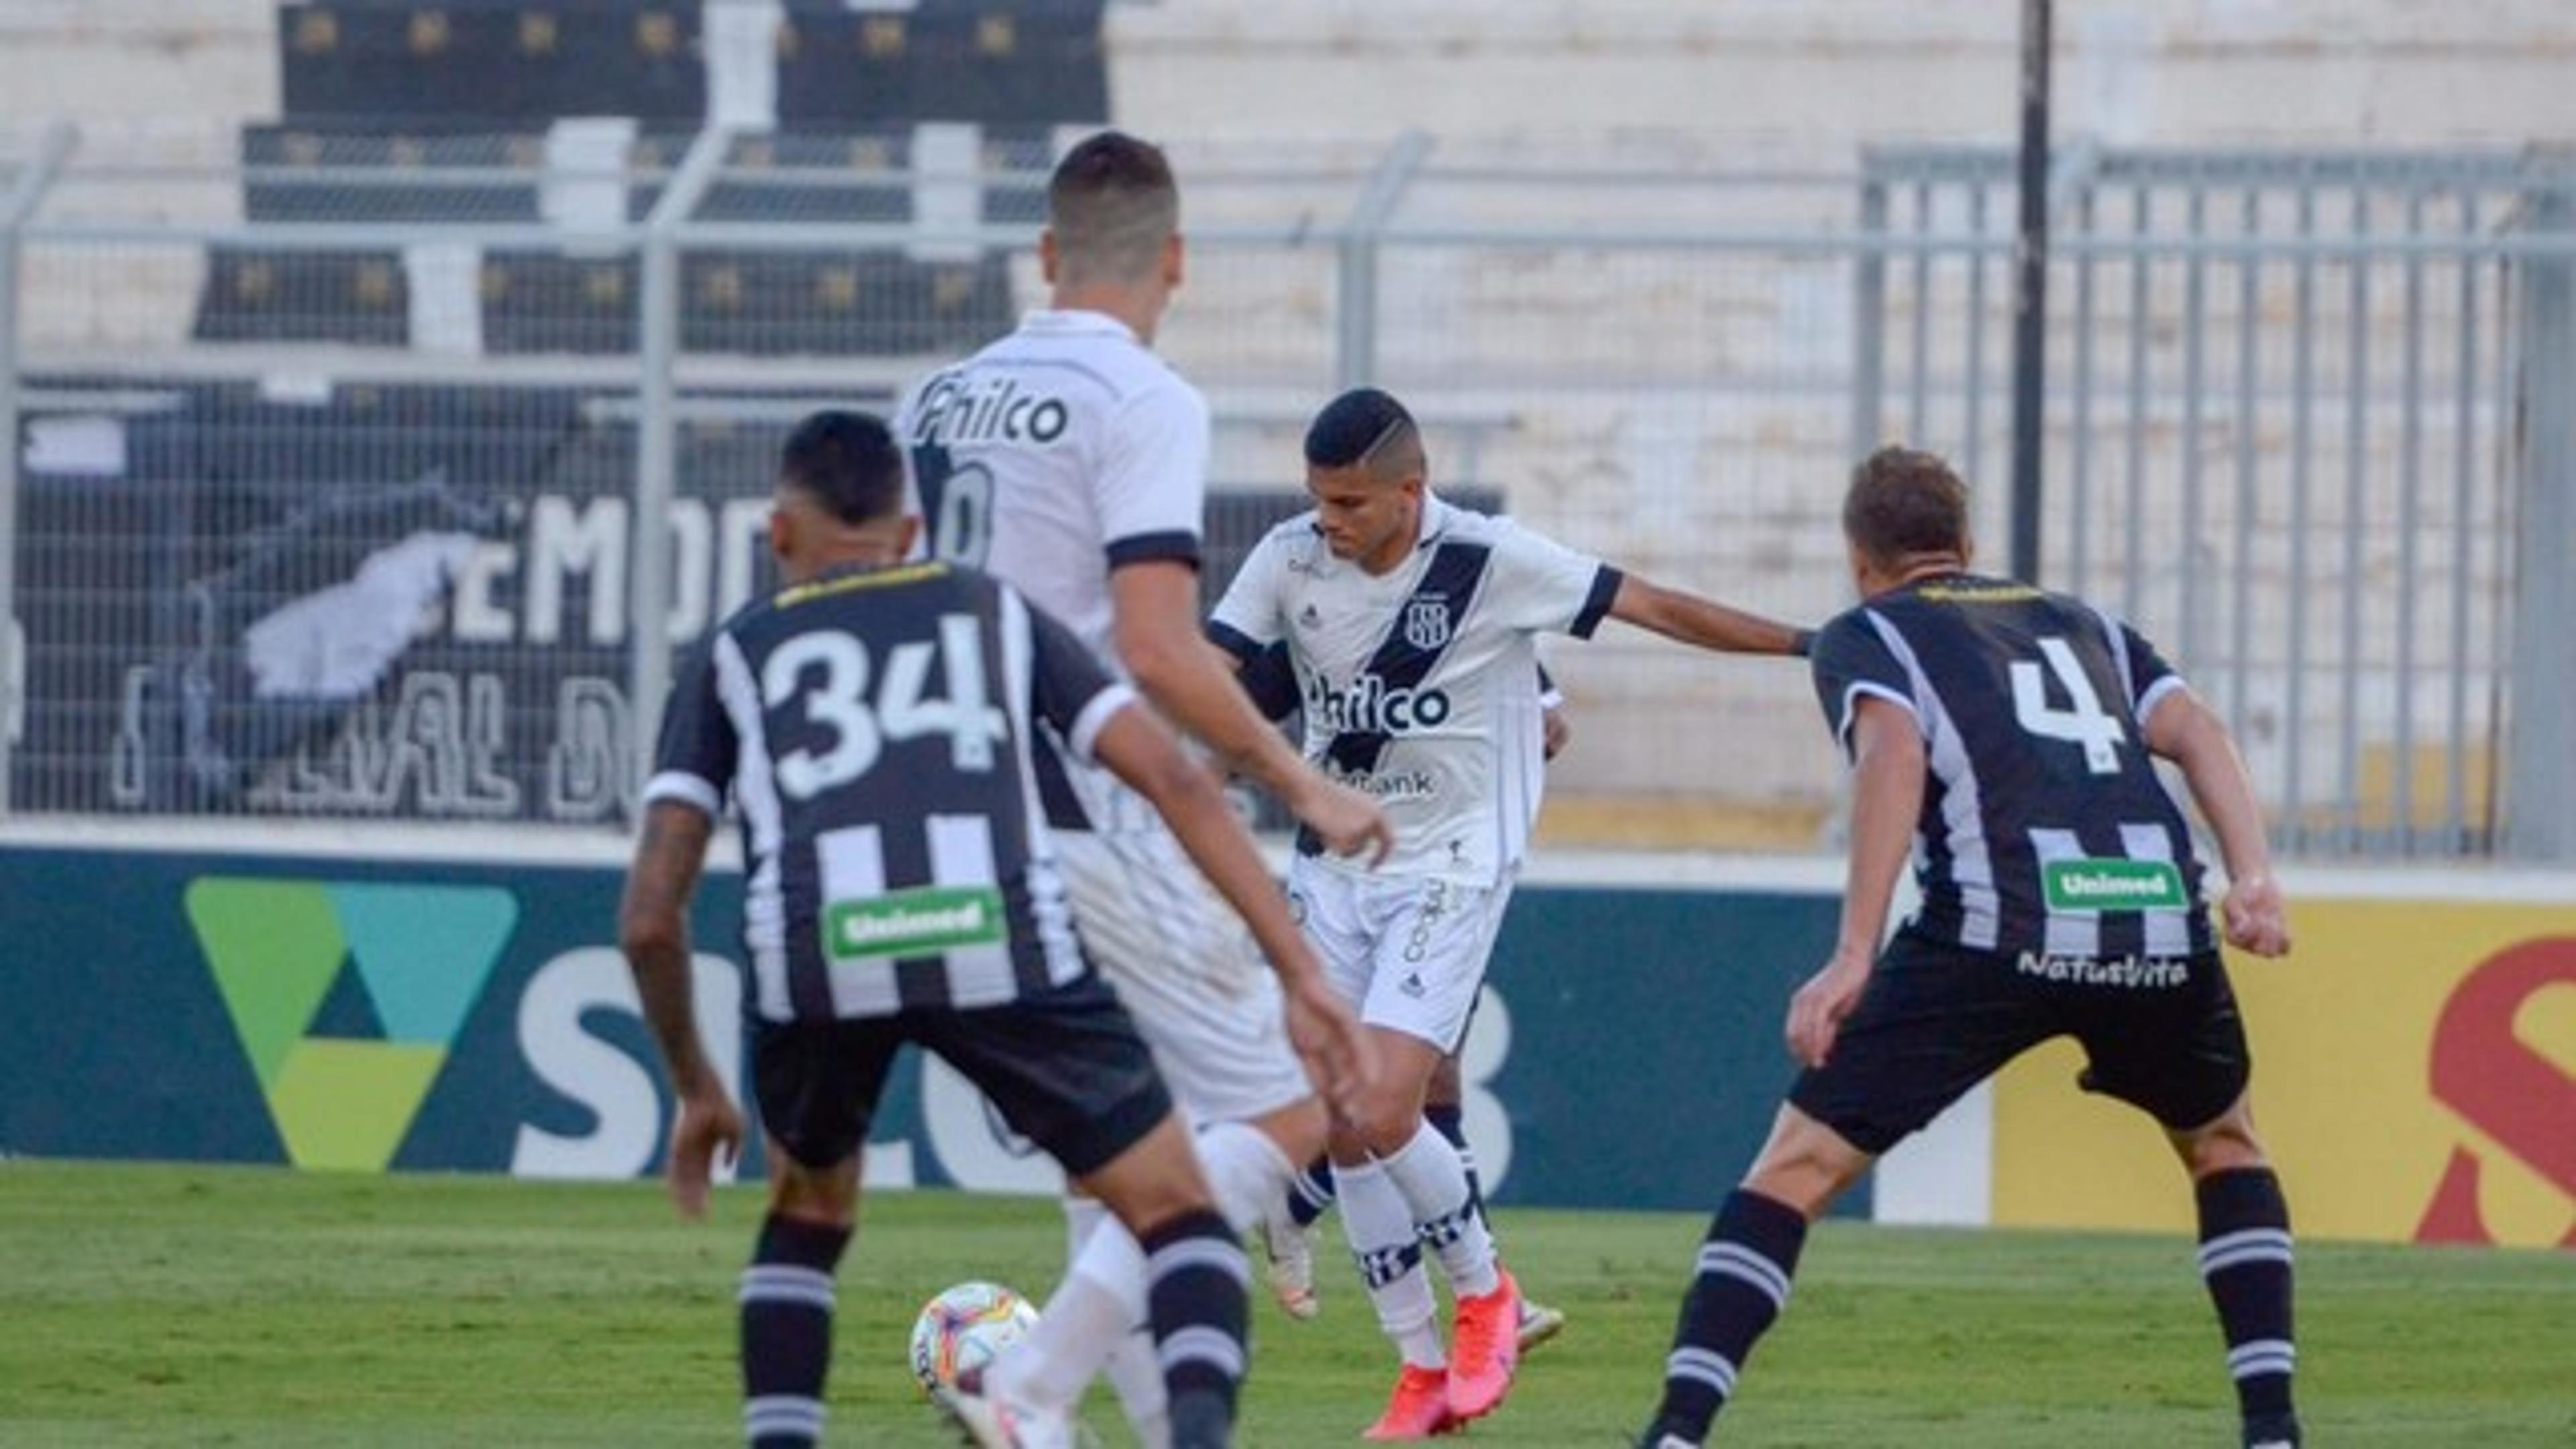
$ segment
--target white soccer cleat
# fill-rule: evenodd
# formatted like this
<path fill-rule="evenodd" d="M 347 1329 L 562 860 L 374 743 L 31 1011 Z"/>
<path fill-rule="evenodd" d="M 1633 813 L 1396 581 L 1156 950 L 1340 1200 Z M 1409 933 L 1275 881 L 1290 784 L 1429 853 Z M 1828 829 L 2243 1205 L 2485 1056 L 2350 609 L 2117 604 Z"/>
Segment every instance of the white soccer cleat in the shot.
<path fill-rule="evenodd" d="M 1299 1226 L 1292 1221 L 1270 1220 L 1263 1223 L 1263 1237 L 1268 1260 L 1268 1284 L 1281 1309 L 1292 1318 L 1302 1321 L 1315 1319 L 1321 1308 L 1314 1286 L 1313 1235 L 1312 1226 Z"/>
<path fill-rule="evenodd" d="M 962 1433 L 966 1443 L 981 1449 L 1074 1449 L 1077 1443 L 1070 1413 L 1048 1412 L 980 1392 L 980 1385 L 962 1384 L 935 1388 L 931 1398 L 951 1424 Z"/>
<path fill-rule="evenodd" d="M 1521 1301 L 1517 1330 L 1518 1346 L 1523 1353 L 1550 1341 L 1562 1332 L 1566 1324 L 1566 1316 L 1562 1310 L 1541 1304 L 1524 1297 Z"/>

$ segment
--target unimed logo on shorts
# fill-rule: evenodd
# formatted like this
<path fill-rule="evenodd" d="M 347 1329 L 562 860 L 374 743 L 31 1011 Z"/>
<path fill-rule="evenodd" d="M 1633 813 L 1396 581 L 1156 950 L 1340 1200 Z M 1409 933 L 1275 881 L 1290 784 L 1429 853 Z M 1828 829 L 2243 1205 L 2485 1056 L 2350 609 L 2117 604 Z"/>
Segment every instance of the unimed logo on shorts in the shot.
<path fill-rule="evenodd" d="M 200 876 L 185 891 L 185 911 L 293 1163 L 302 1167 L 382 1172 L 401 1144 L 517 924 L 518 905 L 510 892 L 497 888 Z"/>
<path fill-rule="evenodd" d="M 2170 862 L 2113 859 L 2047 861 L 2041 871 L 2047 908 L 2056 911 L 2175 909 L 2186 907 L 2188 900 L 2178 868 Z"/>
<path fill-rule="evenodd" d="M 894 892 L 871 900 L 834 902 L 825 912 L 825 941 L 830 954 L 841 959 L 929 955 L 960 947 L 1000 942 L 1007 932 L 1000 891 L 990 887 L 935 887 Z"/>

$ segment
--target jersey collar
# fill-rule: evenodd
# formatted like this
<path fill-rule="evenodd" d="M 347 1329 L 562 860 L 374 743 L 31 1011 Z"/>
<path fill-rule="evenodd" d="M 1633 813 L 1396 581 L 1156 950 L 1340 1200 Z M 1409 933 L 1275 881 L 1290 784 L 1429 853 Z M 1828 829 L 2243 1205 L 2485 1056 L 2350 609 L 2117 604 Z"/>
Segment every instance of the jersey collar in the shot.
<path fill-rule="evenodd" d="M 1118 338 L 1140 346 L 1141 340 L 1132 328 L 1118 318 L 1097 311 L 1081 310 L 1034 309 L 1023 314 L 1019 326 L 1021 332 L 1054 336 L 1094 336 Z"/>
<path fill-rule="evenodd" d="M 1415 553 L 1425 552 L 1435 546 L 1446 532 L 1458 510 L 1444 501 L 1426 487 L 1424 494 Z"/>

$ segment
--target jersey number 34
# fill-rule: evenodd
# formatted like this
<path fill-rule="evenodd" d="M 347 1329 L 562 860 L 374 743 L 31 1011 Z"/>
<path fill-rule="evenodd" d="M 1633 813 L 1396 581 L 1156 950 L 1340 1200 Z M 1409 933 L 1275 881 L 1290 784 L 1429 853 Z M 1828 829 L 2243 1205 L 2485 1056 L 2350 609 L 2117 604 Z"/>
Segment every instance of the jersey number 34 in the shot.
<path fill-rule="evenodd" d="M 883 677 L 870 692 L 871 658 L 863 640 L 840 630 L 820 630 L 790 639 L 769 655 L 762 668 L 761 688 L 764 705 L 772 710 L 801 698 L 804 723 L 826 737 L 820 748 L 798 747 L 777 758 L 776 780 L 783 793 L 800 800 L 864 775 L 877 764 L 886 743 L 943 733 L 950 742 L 950 766 L 961 772 L 983 773 L 995 767 L 996 747 L 1008 737 L 1002 709 L 991 703 L 977 619 L 970 614 L 948 614 L 938 620 L 939 641 L 913 640 L 890 649 Z M 934 655 L 944 667 L 945 699 L 924 698 Z"/>

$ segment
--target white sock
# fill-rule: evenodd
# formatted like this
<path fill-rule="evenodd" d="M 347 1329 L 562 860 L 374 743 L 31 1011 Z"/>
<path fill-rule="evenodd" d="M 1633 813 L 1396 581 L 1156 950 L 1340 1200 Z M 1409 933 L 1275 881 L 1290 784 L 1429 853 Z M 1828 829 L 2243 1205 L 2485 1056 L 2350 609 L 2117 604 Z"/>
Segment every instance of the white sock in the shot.
<path fill-rule="evenodd" d="M 1456 1149 L 1428 1123 L 1421 1123 L 1403 1150 L 1381 1161 L 1386 1176 L 1403 1198 L 1423 1240 L 1437 1255 L 1457 1294 L 1478 1298 L 1495 1291 L 1500 1283 L 1491 1236 L 1472 1207 L 1465 1172 Z"/>
<path fill-rule="evenodd" d="M 1343 1228 L 1382 1328 L 1395 1343 L 1407 1364 L 1432 1369 L 1444 1368 L 1446 1360 L 1437 1322 L 1437 1305 L 1427 1274 L 1423 1271 L 1412 1212 L 1382 1166 L 1374 1161 L 1363 1164 L 1335 1166 Z"/>
<path fill-rule="evenodd" d="M 1171 1449 L 1167 1386 L 1150 1330 L 1135 1330 L 1124 1335 L 1107 1361 L 1106 1372 L 1122 1404 L 1122 1409 L 1142 1449 Z"/>
<path fill-rule="evenodd" d="M 1004 1397 L 1042 1407 L 1072 1411 L 1117 1344 L 1146 1320 L 1145 1258 L 1133 1236 L 1093 1199 L 1068 1199 L 1066 1206 L 1071 1261 L 1065 1278 L 1046 1304 L 1029 1336 L 1000 1356 L 986 1373 L 989 1386 Z"/>
<path fill-rule="evenodd" d="M 1255 1127 L 1239 1122 L 1217 1122 L 1202 1127 L 1196 1132 L 1195 1147 L 1219 1211 L 1237 1231 L 1248 1231 L 1263 1222 L 1281 1203 L 1296 1170 L 1268 1136 Z"/>

